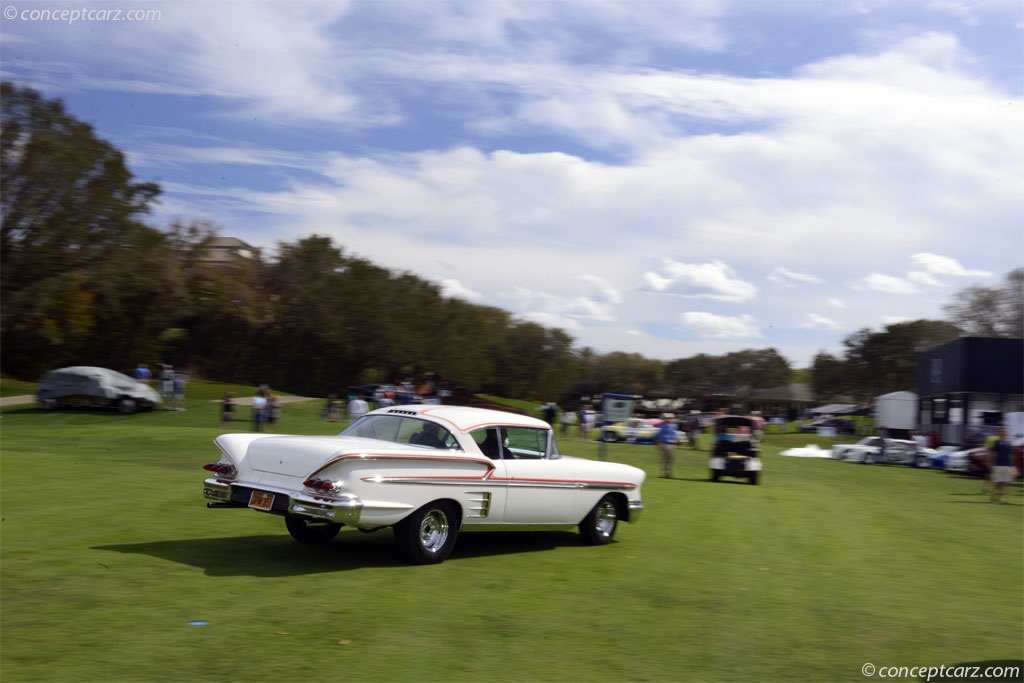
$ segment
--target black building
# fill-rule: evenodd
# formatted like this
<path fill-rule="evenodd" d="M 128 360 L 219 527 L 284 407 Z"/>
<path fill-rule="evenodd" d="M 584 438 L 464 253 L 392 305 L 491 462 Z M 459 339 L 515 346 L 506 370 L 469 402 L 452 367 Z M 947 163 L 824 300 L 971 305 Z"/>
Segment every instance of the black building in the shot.
<path fill-rule="evenodd" d="M 1024 339 L 965 337 L 917 354 L 917 387 L 920 400 L 920 432 L 936 433 L 941 444 L 965 445 L 978 443 L 1002 425 L 1004 413 L 1024 412 Z"/>

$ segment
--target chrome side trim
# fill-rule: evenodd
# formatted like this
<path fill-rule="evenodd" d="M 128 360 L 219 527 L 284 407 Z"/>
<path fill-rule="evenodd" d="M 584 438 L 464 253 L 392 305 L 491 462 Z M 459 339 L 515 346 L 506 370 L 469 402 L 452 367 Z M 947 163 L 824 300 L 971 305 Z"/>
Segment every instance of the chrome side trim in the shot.
<path fill-rule="evenodd" d="M 465 515 L 468 518 L 486 518 L 489 514 L 491 505 L 492 493 L 486 492 L 466 492 L 471 498 L 466 502 Z"/>
<path fill-rule="evenodd" d="M 364 478 L 364 481 L 375 483 L 408 485 L 447 486 L 467 486 L 465 485 L 510 488 L 530 488 L 584 490 L 624 491 L 634 490 L 639 486 L 631 483 L 611 482 L 592 482 L 503 479 L 475 479 L 407 477 L 390 477 L 377 476 Z"/>

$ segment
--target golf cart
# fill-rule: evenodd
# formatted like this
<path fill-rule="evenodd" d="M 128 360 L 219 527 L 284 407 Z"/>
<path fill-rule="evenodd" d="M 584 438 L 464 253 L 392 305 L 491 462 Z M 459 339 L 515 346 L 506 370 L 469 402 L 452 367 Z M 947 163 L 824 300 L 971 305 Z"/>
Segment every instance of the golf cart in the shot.
<path fill-rule="evenodd" d="M 712 481 L 717 481 L 724 476 L 728 477 L 745 478 L 752 484 L 758 484 L 762 467 L 758 440 L 760 427 L 757 417 L 726 415 L 716 417 L 713 424 L 714 440 L 711 456 L 709 460 L 710 476 Z"/>

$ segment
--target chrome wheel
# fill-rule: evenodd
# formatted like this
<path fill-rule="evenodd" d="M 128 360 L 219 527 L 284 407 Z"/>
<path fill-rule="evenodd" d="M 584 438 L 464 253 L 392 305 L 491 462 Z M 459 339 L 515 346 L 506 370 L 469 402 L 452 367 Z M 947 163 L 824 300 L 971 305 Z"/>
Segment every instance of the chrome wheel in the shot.
<path fill-rule="evenodd" d="M 457 539 L 459 528 L 459 510 L 455 504 L 450 501 L 436 501 L 417 510 L 393 527 L 398 551 L 408 560 L 417 564 L 433 564 L 443 562 L 450 554 Z"/>
<path fill-rule="evenodd" d="M 592 545 L 600 545 L 609 543 L 612 539 L 617 528 L 618 520 L 618 508 L 614 499 L 608 494 L 601 499 L 579 525 L 580 531 L 586 542 Z"/>
<path fill-rule="evenodd" d="M 614 531 L 617 525 L 617 511 L 614 504 L 609 500 L 603 500 L 598 506 L 595 518 L 595 529 L 597 533 L 604 537 L 610 537 Z"/>
<path fill-rule="evenodd" d="M 419 530 L 421 547 L 428 552 L 435 553 L 444 547 L 449 535 L 450 524 L 444 510 L 438 509 L 431 509 L 422 519 Z"/>

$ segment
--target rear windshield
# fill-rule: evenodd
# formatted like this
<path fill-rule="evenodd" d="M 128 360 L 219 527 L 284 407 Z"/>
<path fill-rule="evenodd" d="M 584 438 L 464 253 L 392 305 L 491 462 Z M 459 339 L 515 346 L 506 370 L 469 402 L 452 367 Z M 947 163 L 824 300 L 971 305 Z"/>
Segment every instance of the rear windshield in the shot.
<path fill-rule="evenodd" d="M 340 435 L 376 439 L 395 443 L 412 445 L 428 449 L 453 450 L 462 450 L 454 436 L 445 428 L 433 422 L 413 417 L 386 415 L 369 415 L 359 418 L 343 431 Z"/>

